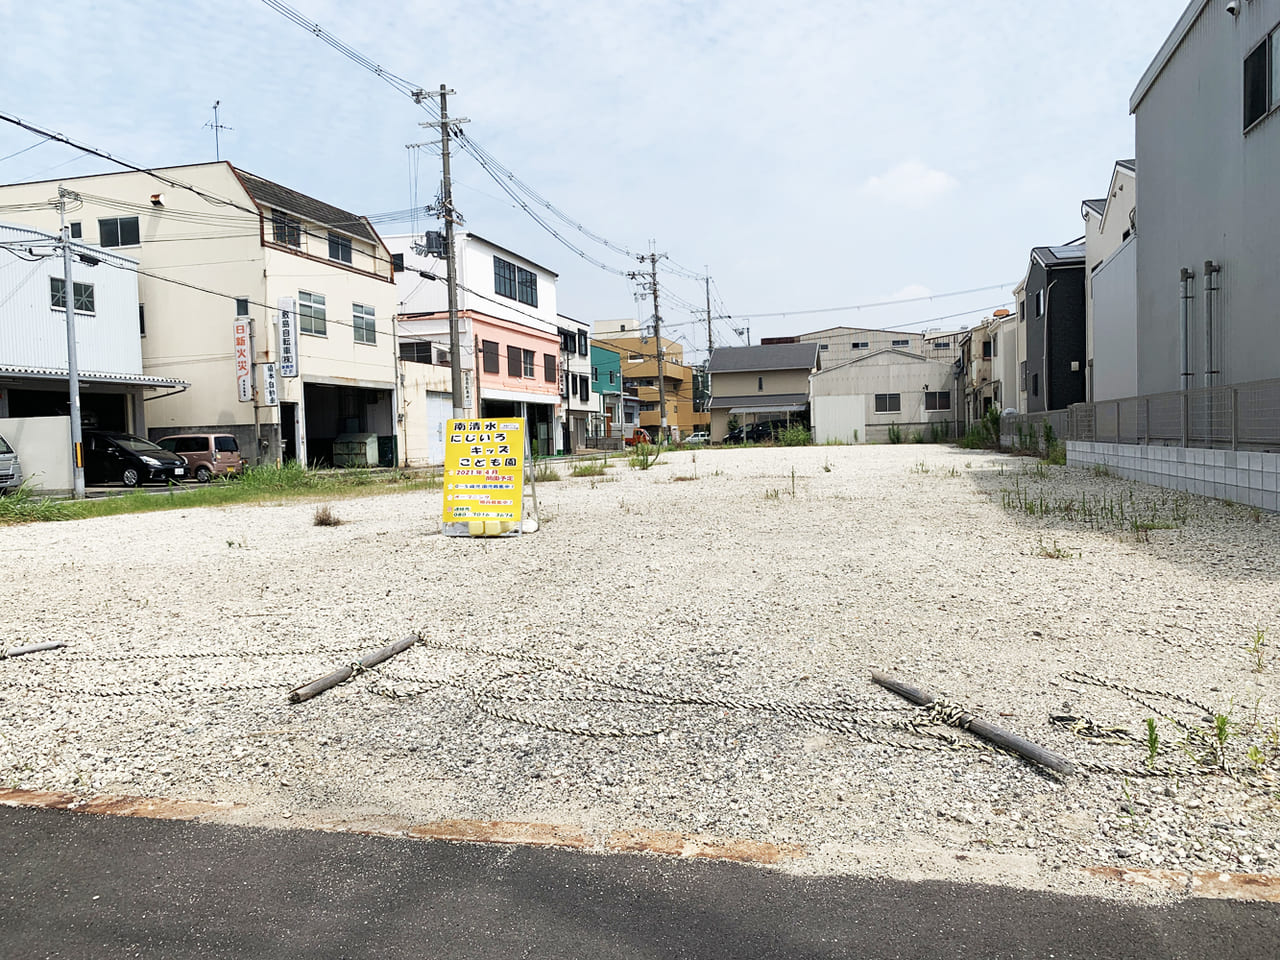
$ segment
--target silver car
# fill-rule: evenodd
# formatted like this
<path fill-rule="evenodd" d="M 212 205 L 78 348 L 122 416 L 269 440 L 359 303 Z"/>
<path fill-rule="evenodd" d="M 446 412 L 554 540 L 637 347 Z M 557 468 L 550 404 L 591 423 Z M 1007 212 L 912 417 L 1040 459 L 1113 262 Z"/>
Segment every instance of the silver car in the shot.
<path fill-rule="evenodd" d="M 24 478 L 19 460 L 16 452 L 3 436 L 0 436 L 0 494 L 4 494 L 21 486 Z"/>

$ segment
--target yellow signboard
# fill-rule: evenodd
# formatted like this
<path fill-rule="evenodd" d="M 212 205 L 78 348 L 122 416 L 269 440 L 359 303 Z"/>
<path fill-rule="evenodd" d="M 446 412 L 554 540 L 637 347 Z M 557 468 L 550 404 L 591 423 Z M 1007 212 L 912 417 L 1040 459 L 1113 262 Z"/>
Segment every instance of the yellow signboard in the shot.
<path fill-rule="evenodd" d="M 515 418 L 449 419 L 445 454 L 443 516 L 445 533 L 476 536 L 497 536 L 519 531 L 522 518 L 522 508 L 525 430 L 524 420 Z"/>

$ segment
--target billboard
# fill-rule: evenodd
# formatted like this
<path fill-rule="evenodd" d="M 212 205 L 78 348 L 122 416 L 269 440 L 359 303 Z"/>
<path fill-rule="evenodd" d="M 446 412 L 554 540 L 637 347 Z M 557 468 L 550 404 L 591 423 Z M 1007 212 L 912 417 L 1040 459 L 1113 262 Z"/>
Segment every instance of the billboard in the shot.
<path fill-rule="evenodd" d="M 248 402 L 253 400 L 252 372 L 249 343 L 250 339 L 250 320 L 246 317 L 237 317 L 233 324 L 234 354 L 238 396 L 239 402 Z"/>
<path fill-rule="evenodd" d="M 279 375 L 284 378 L 294 378 L 298 376 L 297 352 L 297 323 L 295 298 L 289 297 L 282 297 L 277 300 L 278 314 L 279 348 Z"/>

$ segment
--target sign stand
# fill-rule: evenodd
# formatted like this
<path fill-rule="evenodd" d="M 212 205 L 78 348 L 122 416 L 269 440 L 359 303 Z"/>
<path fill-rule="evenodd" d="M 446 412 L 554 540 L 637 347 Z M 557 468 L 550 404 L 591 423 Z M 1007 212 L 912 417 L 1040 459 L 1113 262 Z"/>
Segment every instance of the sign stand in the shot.
<path fill-rule="evenodd" d="M 522 520 L 519 528 L 521 533 L 530 533 L 538 531 L 540 524 L 537 501 L 535 476 L 536 472 L 534 459 L 531 455 L 531 444 L 530 431 L 526 429 L 525 434 L 525 469 L 521 511 Z M 527 507 L 528 503 L 532 503 L 532 515 Z M 522 403 L 522 416 L 526 407 Z"/>
<path fill-rule="evenodd" d="M 446 535 L 490 538 L 520 536 L 524 531 L 525 478 L 527 471 L 529 444 L 524 420 L 510 417 L 452 419 L 448 421 L 443 490 L 442 532 Z M 536 530 L 536 498 L 534 526 Z"/>

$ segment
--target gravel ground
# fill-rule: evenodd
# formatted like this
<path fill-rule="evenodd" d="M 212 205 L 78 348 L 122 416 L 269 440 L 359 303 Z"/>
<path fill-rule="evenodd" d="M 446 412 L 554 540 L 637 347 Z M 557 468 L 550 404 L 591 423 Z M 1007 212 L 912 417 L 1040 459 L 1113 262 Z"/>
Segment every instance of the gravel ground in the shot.
<path fill-rule="evenodd" d="M 312 501 L 0 528 L 4 583 L 0 646 L 65 639 L 67 649 L 0 661 L 0 787 L 239 801 L 237 821 L 271 825 L 476 819 L 577 825 L 593 836 L 632 828 L 802 846 L 789 871 L 976 878 L 1042 888 L 1081 889 L 1084 864 L 1279 873 L 1280 657 L 1270 646 L 1277 614 L 1280 518 L 1086 471 L 948 447 L 910 445 L 672 452 L 647 472 L 616 461 L 604 476 L 538 484 L 544 527 L 525 538 L 477 541 L 440 536 L 438 491 L 329 501 L 342 525 L 314 526 Z M 931 691 L 1075 761 L 1078 773 L 1061 777 L 989 749 L 869 682 L 874 668 Z M 311 702 L 290 706 L 287 691 L 415 630 L 427 642 Z M 1160 741 L 1153 760 L 1146 740 L 1149 717 Z M 1225 718 L 1219 749 L 1213 714 Z"/>

